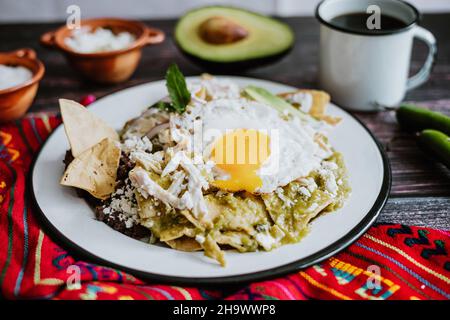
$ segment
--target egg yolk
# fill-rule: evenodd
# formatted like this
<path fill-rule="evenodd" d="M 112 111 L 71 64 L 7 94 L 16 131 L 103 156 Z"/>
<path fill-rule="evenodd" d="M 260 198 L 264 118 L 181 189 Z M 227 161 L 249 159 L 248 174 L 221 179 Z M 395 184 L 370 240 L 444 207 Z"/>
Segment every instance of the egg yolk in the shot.
<path fill-rule="evenodd" d="M 212 184 L 221 189 L 233 192 L 238 191 L 244 191 L 253 192 L 262 186 L 262 179 L 257 175 L 257 171 L 270 155 L 270 139 L 268 135 L 260 131 L 252 129 L 238 129 L 227 133 L 218 138 L 214 143 L 211 155 L 211 159 L 215 162 L 216 166 L 228 176 L 226 180 L 215 180 Z"/>

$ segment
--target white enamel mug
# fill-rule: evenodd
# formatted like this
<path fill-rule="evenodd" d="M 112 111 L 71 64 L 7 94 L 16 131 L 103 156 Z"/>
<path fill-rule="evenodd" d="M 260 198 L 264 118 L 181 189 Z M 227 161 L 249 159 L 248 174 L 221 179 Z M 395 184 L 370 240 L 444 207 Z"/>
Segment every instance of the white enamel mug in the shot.
<path fill-rule="evenodd" d="M 316 17 L 320 23 L 320 44 L 319 81 L 322 88 L 330 93 L 333 101 L 347 109 L 362 111 L 377 111 L 386 106 L 393 107 L 399 104 L 403 99 L 406 92 L 424 83 L 429 77 L 437 51 L 436 40 L 430 32 L 418 25 L 419 13 L 415 7 L 405 2 L 396 0 L 324 0 L 317 6 Z M 404 28 L 392 30 L 382 30 L 377 33 L 367 30 L 354 31 L 333 25 L 332 19 L 345 14 L 363 12 L 367 12 L 368 7 L 374 5 L 379 6 L 382 15 L 387 15 L 398 19 L 406 23 Z M 429 46 L 429 54 L 421 70 L 414 77 L 408 78 L 413 41 L 414 37 L 423 41 Z"/>

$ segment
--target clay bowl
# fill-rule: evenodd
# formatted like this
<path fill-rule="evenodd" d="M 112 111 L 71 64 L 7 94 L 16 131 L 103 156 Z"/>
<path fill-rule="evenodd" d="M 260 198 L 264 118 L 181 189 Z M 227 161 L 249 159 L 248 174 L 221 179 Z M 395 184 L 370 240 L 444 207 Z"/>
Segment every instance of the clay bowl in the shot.
<path fill-rule="evenodd" d="M 39 82 L 43 76 L 45 71 L 44 65 L 37 59 L 35 51 L 31 49 L 26 48 L 13 51 L 0 53 L 0 64 L 11 66 L 22 66 L 28 69 L 33 73 L 33 77 L 29 80 L 13 87 L 0 90 L 0 122 L 5 122 L 17 119 L 24 115 L 34 100 L 39 84 Z"/>
<path fill-rule="evenodd" d="M 125 31 L 134 35 L 136 39 L 129 47 L 119 50 L 90 53 L 84 53 L 76 52 L 65 44 L 65 38 L 70 37 L 74 30 L 62 25 L 58 30 L 48 32 L 42 35 L 40 39 L 42 45 L 59 50 L 65 55 L 71 66 L 83 76 L 95 82 L 108 84 L 119 83 L 129 79 L 137 67 L 141 57 L 141 49 L 145 46 L 163 42 L 165 37 L 164 33 L 160 30 L 148 27 L 142 23 L 135 21 L 113 18 L 100 18 L 96 19 L 81 20 L 81 27 L 87 27 L 93 30 L 101 27 L 109 29 L 115 34 Z"/>

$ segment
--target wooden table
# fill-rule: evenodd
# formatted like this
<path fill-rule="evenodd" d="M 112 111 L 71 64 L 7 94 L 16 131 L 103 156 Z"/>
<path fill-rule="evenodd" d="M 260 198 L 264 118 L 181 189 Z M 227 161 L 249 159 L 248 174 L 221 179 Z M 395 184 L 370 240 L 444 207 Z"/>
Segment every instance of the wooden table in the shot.
<path fill-rule="evenodd" d="M 385 112 L 376 114 L 355 113 L 375 134 L 387 151 L 391 162 L 393 178 L 391 196 L 378 221 L 450 229 L 450 171 L 425 155 L 416 146 L 414 137 L 400 130 L 392 112 Z M 121 89 L 150 81 L 162 79 L 169 63 L 176 62 L 186 75 L 198 75 L 203 71 L 189 62 L 178 51 L 173 43 L 172 36 L 175 20 L 160 20 L 158 21 L 147 21 L 148 25 L 160 28 L 166 32 L 168 40 L 161 45 L 145 48 L 140 66 L 132 79 L 120 85 L 110 86 L 101 86 L 83 81 L 70 69 L 61 53 L 42 48 L 39 44 L 39 36 L 45 32 L 53 29 L 62 24 L 17 24 L 0 26 L 0 51 L 6 51 L 24 47 L 34 48 L 46 67 L 46 73 L 31 111 L 57 110 L 57 98 L 78 99 L 85 94 L 93 94 L 99 97 Z M 294 28 L 296 35 L 296 45 L 292 52 L 281 61 L 273 65 L 243 73 L 244 76 L 260 78 L 280 82 L 299 87 L 316 88 L 318 57 L 319 25 L 314 18 L 290 18 L 285 20 Z M 450 114 L 450 14 L 424 15 L 422 25 L 433 33 L 438 41 L 438 57 L 431 79 L 424 85 L 408 94 L 405 100 L 419 103 Z M 417 42 L 413 55 L 412 72 L 416 71 L 422 64 L 426 56 L 426 46 Z"/>

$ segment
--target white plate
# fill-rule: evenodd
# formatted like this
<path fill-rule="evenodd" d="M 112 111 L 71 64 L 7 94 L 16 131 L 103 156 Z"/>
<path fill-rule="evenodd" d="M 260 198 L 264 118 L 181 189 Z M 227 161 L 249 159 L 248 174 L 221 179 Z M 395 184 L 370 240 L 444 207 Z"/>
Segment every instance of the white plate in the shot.
<path fill-rule="evenodd" d="M 348 170 L 350 183 L 353 191 L 345 206 L 337 211 L 318 218 L 312 223 L 311 231 L 300 243 L 283 246 L 271 252 L 257 252 L 241 254 L 233 251 L 226 251 L 227 267 L 221 267 L 214 261 L 204 257 L 202 252 L 189 253 L 149 244 L 128 237 L 95 220 L 94 212 L 83 199 L 79 198 L 73 189 L 60 186 L 59 181 L 64 169 L 63 160 L 65 152 L 69 147 L 62 125 L 58 127 L 46 142 L 35 160 L 31 177 L 31 185 L 35 200 L 43 221 L 63 243 L 92 260 L 117 267 L 142 277 L 165 281 L 196 284 L 200 283 L 219 284 L 253 280 L 287 273 L 310 265 L 326 258 L 341 250 L 357 239 L 375 220 L 386 200 L 390 189 L 390 170 L 387 158 L 377 142 L 365 127 L 352 116 L 332 103 L 329 107 L 329 113 L 343 118 L 341 124 L 335 128 L 330 138 L 333 146 L 342 153 Z M 157 81 L 116 92 L 93 103 L 88 109 L 119 130 L 127 120 L 139 115 L 144 109 L 166 95 L 165 81 Z M 251 84 L 263 87 L 274 93 L 292 90 L 292 87 L 267 81 L 238 77 L 228 77 L 243 86 Z"/>

